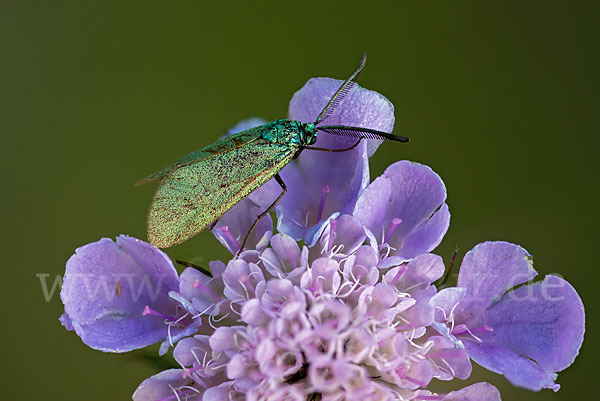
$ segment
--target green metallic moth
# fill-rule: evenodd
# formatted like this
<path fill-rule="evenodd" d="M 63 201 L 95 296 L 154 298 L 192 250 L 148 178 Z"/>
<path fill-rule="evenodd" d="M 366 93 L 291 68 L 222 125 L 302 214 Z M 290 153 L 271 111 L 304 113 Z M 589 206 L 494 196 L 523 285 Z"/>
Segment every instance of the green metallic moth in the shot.
<path fill-rule="evenodd" d="M 184 242 L 215 222 L 242 199 L 274 177 L 282 189 L 281 194 L 254 222 L 243 242 L 240 251 L 244 249 L 246 241 L 260 219 L 268 213 L 286 193 L 287 189 L 279 174 L 280 170 L 291 161 L 298 157 L 303 150 L 313 150 L 333 152 L 347 151 L 354 148 L 364 139 L 390 140 L 408 143 L 408 138 L 366 128 L 332 125 L 316 126 L 331 115 L 354 86 L 366 63 L 366 55 L 363 54 L 358 66 L 348 79 L 343 83 L 323 109 L 315 122 L 311 123 L 282 119 L 223 138 L 180 159 L 161 170 L 140 181 L 136 185 L 152 181 L 160 181 L 150 207 L 147 220 L 149 242 L 162 249 Z M 316 142 L 318 130 L 329 134 L 358 138 L 357 143 L 344 149 L 327 149 L 310 146 Z"/>

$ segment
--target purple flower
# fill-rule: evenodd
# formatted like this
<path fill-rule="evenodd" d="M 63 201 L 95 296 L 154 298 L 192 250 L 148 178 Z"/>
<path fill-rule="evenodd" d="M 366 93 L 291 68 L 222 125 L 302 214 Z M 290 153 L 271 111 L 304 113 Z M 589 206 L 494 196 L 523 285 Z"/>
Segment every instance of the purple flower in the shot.
<path fill-rule="evenodd" d="M 437 308 L 436 327 L 454 341 L 461 340 L 471 359 L 490 370 L 502 374 L 513 384 L 535 391 L 545 388 L 559 389 L 559 385 L 555 383 L 556 373 L 563 370 L 572 364 L 582 344 L 584 331 L 584 309 L 580 298 L 571 285 L 560 277 L 551 274 L 533 284 L 518 286 L 533 279 L 537 274 L 532 265 L 532 258 L 522 247 L 506 242 L 487 242 L 479 245 L 466 254 L 461 267 L 457 287 L 445 289 L 434 296 L 431 302 Z"/>
<path fill-rule="evenodd" d="M 173 355 L 180 367 L 159 373 L 142 382 L 133 395 L 134 401 L 221 400 L 277 401 L 322 399 L 338 401 L 360 399 L 367 401 L 409 400 L 500 401 L 499 390 L 487 383 L 478 383 L 443 395 L 428 389 L 432 380 L 468 379 L 472 369 L 471 360 L 530 390 L 558 389 L 555 375 L 573 362 L 583 339 L 584 321 L 583 306 L 575 290 L 564 280 L 552 274 L 539 283 L 521 285 L 536 277 L 528 254 L 516 245 L 498 242 L 481 244 L 464 257 L 457 286 L 439 291 L 433 283 L 445 274 L 442 258 L 432 253 L 448 229 L 450 216 L 443 181 L 429 167 L 405 161 L 395 163 L 369 185 L 368 159 L 379 144 L 369 141 L 348 152 L 333 154 L 308 150 L 280 172 L 289 190 L 277 207 L 277 232 L 270 216 L 264 216 L 248 240 L 246 249 L 226 263 L 211 261 L 209 275 L 189 267 L 178 277 L 166 254 L 144 242 L 121 235 L 115 243 L 107 239 L 84 246 L 69 260 L 61 296 L 66 308 L 61 320 L 67 329 L 74 329 L 87 345 L 105 351 L 122 352 L 164 340 L 160 353 L 175 345 Z M 218 240 L 235 256 L 253 221 L 281 191 L 277 183 L 268 182 L 225 214 L 212 231 Z M 327 120 L 327 124 L 345 124 L 390 131 L 394 121 L 392 105 L 381 95 L 358 87 L 349 93 L 342 108 Z M 291 99 L 290 118 L 312 122 L 340 82 L 321 78 L 311 80 Z M 338 148 L 350 146 L 353 141 L 322 134 L 316 146 Z M 239 123 L 232 131 L 245 129 L 263 122 L 257 119 Z M 91 296 L 95 283 L 106 283 L 100 296 Z"/>

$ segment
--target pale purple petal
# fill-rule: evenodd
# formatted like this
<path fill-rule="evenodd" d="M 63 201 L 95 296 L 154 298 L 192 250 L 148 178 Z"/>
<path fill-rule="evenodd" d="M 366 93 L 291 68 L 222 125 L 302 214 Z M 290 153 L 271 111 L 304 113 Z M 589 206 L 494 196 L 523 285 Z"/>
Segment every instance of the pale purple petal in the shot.
<path fill-rule="evenodd" d="M 428 288 L 433 282 L 440 278 L 444 274 L 445 268 L 441 257 L 434 254 L 424 254 L 418 256 L 405 265 L 394 268 L 389 271 L 385 274 L 384 281 L 388 283 L 392 283 L 398 288 L 411 293 Z"/>
<path fill-rule="evenodd" d="M 232 259 L 229 262 L 223 274 L 223 280 L 225 287 L 223 292 L 226 297 L 233 301 L 239 301 L 243 299 L 247 299 L 251 296 L 261 292 L 264 287 L 265 281 L 263 274 L 256 264 L 252 263 L 248 263 L 242 259 Z"/>
<path fill-rule="evenodd" d="M 388 243 L 393 249 L 390 254 L 408 260 L 420 254 L 429 252 L 437 246 L 448 229 L 450 216 L 445 200 L 446 196 L 446 189 L 440 177 L 428 167 L 420 164 L 406 161 L 401 161 L 393 164 L 365 190 L 359 199 L 353 214 L 365 227 L 370 230 L 381 243 Z"/>
<path fill-rule="evenodd" d="M 455 309 L 466 296 L 467 292 L 467 288 L 457 287 L 450 287 L 441 290 L 430 299 L 429 302 L 434 308 L 434 320 L 432 323 L 432 327 L 451 341 L 459 348 L 464 348 L 462 341 L 458 339 L 449 330 L 454 327 L 452 321 Z"/>
<path fill-rule="evenodd" d="M 376 267 L 379 259 L 379 256 L 373 248 L 367 245 L 361 245 L 354 253 L 354 262 L 353 260 L 354 267 L 362 267 L 364 271 L 369 271 L 371 268 Z"/>
<path fill-rule="evenodd" d="M 271 246 L 274 252 L 278 254 L 282 259 L 296 265 L 301 255 L 301 252 L 297 242 L 290 237 L 282 234 L 277 234 L 271 238 Z"/>
<path fill-rule="evenodd" d="M 350 254 L 357 250 L 364 242 L 366 238 L 366 236 L 364 228 L 357 219 L 350 215 L 346 214 L 338 217 L 330 221 L 329 227 L 325 231 L 323 236 L 321 237 L 322 245 L 326 245 L 326 250 L 327 248 L 330 252 L 333 247 L 343 247 L 341 251 L 345 254 Z"/>
<path fill-rule="evenodd" d="M 436 320 L 440 321 L 444 321 L 450 318 L 454 308 L 467 296 L 467 289 L 462 287 L 451 287 L 449 288 L 445 288 L 441 290 L 430 299 L 430 304 L 436 308 Z"/>
<path fill-rule="evenodd" d="M 349 93 L 333 114 L 327 119 L 322 121 L 321 125 L 343 125 L 369 128 L 385 132 L 392 132 L 395 120 L 394 113 L 394 108 L 391 102 L 377 92 L 366 89 L 356 85 Z M 328 78 L 314 78 L 307 81 L 303 88 L 294 94 L 289 107 L 289 115 L 291 119 L 307 122 L 314 122 L 321 111 L 344 81 Z M 340 138 L 320 133 L 320 136 L 332 137 L 327 144 L 336 144 L 342 147 L 349 146 L 354 142 L 352 139 Z M 373 140 L 369 140 L 369 157 L 373 154 L 380 142 Z M 326 142 L 317 142 L 317 146 L 323 146 Z"/>
<path fill-rule="evenodd" d="M 248 234 L 252 225 L 260 214 L 265 210 L 258 206 L 248 199 L 243 199 L 221 217 L 212 231 L 215 236 L 232 254 L 236 254 L 244 240 Z M 273 231 L 272 217 L 268 214 L 260 219 L 254 230 L 250 234 L 245 245 L 245 249 L 264 249 L 267 245 Z"/>
<path fill-rule="evenodd" d="M 108 352 L 123 352 L 149 345 L 166 338 L 167 328 L 162 317 L 141 315 L 146 305 L 164 314 L 174 314 L 176 303 L 169 298 L 169 292 L 177 290 L 178 284 L 177 273 L 167 256 L 161 251 L 142 241 L 130 237 L 119 236 L 116 243 L 106 238 L 79 248 L 67 263 L 61 295 L 70 323 L 76 332 L 89 347 Z"/>
<path fill-rule="evenodd" d="M 449 393 L 444 399 L 444 401 L 501 401 L 500 392 L 492 385 L 485 382 L 477 383 L 457 391 Z"/>
<path fill-rule="evenodd" d="M 297 161 L 282 169 L 281 176 L 289 189 L 277 208 L 278 220 L 278 230 L 289 235 L 298 240 L 305 239 L 303 232 L 317 223 L 323 190 L 329 187 L 321 212 L 321 217 L 327 217 L 336 212 L 350 214 L 360 194 L 369 182 L 368 155 L 373 153 L 380 141 L 368 141 L 347 152 L 332 153 L 305 149 Z M 334 113 L 323 123 L 331 125 L 339 124 L 376 129 L 391 132 L 394 122 L 393 107 L 389 101 L 376 92 L 357 87 L 352 90 Z M 291 119 L 307 122 L 314 122 L 322 108 L 326 104 L 342 82 L 327 78 L 317 78 L 310 80 L 295 94 L 290 103 L 289 115 Z M 348 148 L 355 143 L 356 139 L 335 136 L 320 131 L 315 147 L 334 149 Z"/>
<path fill-rule="evenodd" d="M 495 330 L 488 334 L 488 340 L 496 344 L 512 350 L 518 354 L 534 360 L 541 366 L 547 370 L 555 372 L 561 371 L 572 364 L 581 346 L 583 339 L 585 318 L 583 303 L 574 288 L 565 280 L 557 276 L 547 275 L 543 281 L 527 286 L 523 286 L 505 295 L 502 300 L 487 310 L 484 319 L 487 324 Z"/>
<path fill-rule="evenodd" d="M 224 288 L 223 282 L 218 276 L 212 278 L 199 271 L 194 268 L 189 267 L 184 270 L 180 278 L 180 283 L 179 292 L 181 296 L 191 301 L 196 313 L 201 313 L 207 311 L 213 305 L 223 300 L 222 296 Z M 221 262 L 214 261 L 209 264 L 213 272 L 224 265 Z"/>
<path fill-rule="evenodd" d="M 481 343 L 464 341 L 465 347 L 471 359 L 487 369 L 497 373 L 502 374 L 514 385 L 534 391 L 538 391 L 543 388 L 550 388 L 557 391 L 559 387 L 554 381 L 557 376 L 555 373 L 547 372 L 536 363 L 526 358 L 522 357 L 507 349 L 488 342 Z"/>
<path fill-rule="evenodd" d="M 284 234 L 277 234 L 271 238 L 271 248 L 267 248 L 261 255 L 261 259 L 266 270 L 274 277 L 294 277 L 302 273 L 305 266 L 302 266 L 302 261 L 301 257 L 302 253 L 297 242 L 290 237 Z"/>
<path fill-rule="evenodd" d="M 560 371 L 572 364 L 579 351 L 583 340 L 585 316 L 582 301 L 571 285 L 560 277 L 549 275 L 541 282 L 527 286 L 523 286 L 503 296 L 501 300 L 484 312 L 477 320 L 493 329 L 493 331 L 478 335 L 485 344 L 478 345 L 465 344 L 473 359 L 483 366 L 493 371 L 504 374 L 512 383 L 535 391 L 545 387 L 557 390 L 557 386 L 552 380 L 557 376 L 553 373 Z M 526 368 L 512 369 L 516 366 L 525 366 Z"/>
<path fill-rule="evenodd" d="M 193 390 L 187 387 L 193 385 L 193 380 L 184 377 L 184 371 L 181 369 L 170 369 L 159 373 L 143 381 L 135 391 L 132 397 L 133 401 L 153 401 L 167 399 L 177 399 L 176 394 L 181 395 L 180 397 L 190 401 L 201 401 L 203 392 L 200 388 Z M 186 386 L 186 389 L 178 390 L 181 386 Z"/>
<path fill-rule="evenodd" d="M 468 313 L 477 315 L 481 313 L 510 289 L 534 278 L 537 274 L 532 265 L 532 259 L 530 254 L 520 246 L 506 242 L 486 242 L 478 245 L 466 254 L 461 265 L 457 286 L 468 288 L 467 298 L 461 305 L 461 309 L 468 309 Z"/>
<path fill-rule="evenodd" d="M 409 255 L 417 255 L 424 252 L 429 252 L 437 247 L 448 230 L 450 221 L 450 214 L 448 205 L 445 202 L 432 216 L 426 219 L 423 223 L 419 225 L 402 240 L 402 251 L 397 254 L 407 257 Z"/>
<path fill-rule="evenodd" d="M 209 344 L 209 337 L 205 335 L 195 335 L 197 336 L 185 338 L 178 342 L 173 352 L 173 357 L 181 366 L 188 367 L 194 364 L 201 364 L 206 361 L 206 358 L 210 358 L 212 355 L 212 350 Z"/>
<path fill-rule="evenodd" d="M 340 213 L 336 212 L 325 218 L 321 220 L 315 224 L 304 231 L 304 236 L 303 240 L 308 247 L 313 247 L 318 241 L 327 228 L 330 226 L 331 220 L 337 219 Z"/>
<path fill-rule="evenodd" d="M 218 327 L 210 337 L 209 342 L 211 347 L 213 351 L 218 352 L 226 351 L 238 348 L 238 346 L 235 337 L 238 332 L 244 332 L 246 327 L 240 326 L 231 326 L 229 327 Z"/>
<path fill-rule="evenodd" d="M 456 348 L 454 344 L 448 338 L 440 336 L 432 336 L 427 340 L 433 342 L 434 345 L 428 355 L 435 363 L 441 373 L 436 377 L 440 380 L 451 380 L 455 377 L 459 379 L 464 380 L 470 376 L 472 369 L 471 363 L 464 349 Z"/>
<path fill-rule="evenodd" d="M 236 390 L 233 385 L 235 383 L 232 381 L 228 381 L 216 386 L 207 389 L 203 396 L 202 401 L 241 401 L 246 399 L 244 394 Z"/>
<path fill-rule="evenodd" d="M 270 317 L 263 309 L 259 300 L 254 297 L 244 304 L 241 311 L 241 320 L 250 325 L 263 327 L 270 321 Z"/>
<path fill-rule="evenodd" d="M 379 239 L 383 236 L 383 226 L 388 210 L 387 204 L 392 194 L 392 181 L 383 175 L 374 180 L 365 190 L 361 195 L 358 201 L 355 209 L 353 215 Z"/>
<path fill-rule="evenodd" d="M 434 318 L 434 308 L 426 301 L 421 301 L 417 300 L 414 304 L 407 309 L 397 313 L 396 321 L 401 321 L 406 324 L 399 326 L 407 329 L 413 327 L 422 327 L 431 325 Z M 408 302 L 413 302 L 412 300 Z"/>
<path fill-rule="evenodd" d="M 119 235 L 116 240 L 116 244 L 131 257 L 135 260 L 137 264 L 144 267 L 144 272 L 152 282 L 159 283 L 166 288 L 177 288 L 179 283 L 179 279 L 170 259 L 167 254 L 163 252 L 149 243 L 143 241 L 126 235 Z"/>

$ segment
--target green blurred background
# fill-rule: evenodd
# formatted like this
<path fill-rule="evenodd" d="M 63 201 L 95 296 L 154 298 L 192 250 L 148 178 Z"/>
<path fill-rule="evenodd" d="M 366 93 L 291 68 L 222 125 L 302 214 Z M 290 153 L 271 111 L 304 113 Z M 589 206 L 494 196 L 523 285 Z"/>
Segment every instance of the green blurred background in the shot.
<path fill-rule="evenodd" d="M 589 398 L 598 353 L 595 288 L 598 282 L 598 183 L 599 3 L 531 1 L 491 2 L 406 2 L 348 1 L 332 4 L 323 2 L 79 1 L 0 1 L 0 124 L 2 133 L 3 195 L 3 305 L 7 313 L 2 332 L 3 400 L 127 400 L 139 382 L 157 370 L 140 359 L 143 354 L 113 355 L 87 349 L 75 334 L 65 332 L 56 319 L 63 310 L 57 293 L 46 303 L 37 274 L 63 275 L 65 262 L 79 245 L 123 233 L 145 239 L 145 216 L 154 187 L 133 187 L 134 182 L 178 157 L 211 142 L 241 119 L 256 115 L 270 120 L 286 116 L 288 101 L 308 78 L 318 76 L 347 77 L 364 50 L 370 58 L 360 84 L 385 94 L 396 106 L 396 133 L 412 137 L 411 144 L 382 146 L 372 161 L 372 178 L 397 159 L 408 159 L 428 164 L 440 174 L 447 184 L 453 222 L 438 252 L 447 260 L 458 245 L 460 258 L 479 241 L 501 239 L 519 243 L 533 254 L 540 274 L 559 272 L 575 286 L 587 307 L 587 337 L 576 363 L 559 376 L 560 392 L 532 393 L 511 387 L 502 377 L 477 369 L 468 383 L 488 379 L 502 390 L 504 400 L 565 400 Z M 171 256 L 200 262 L 228 256 L 208 232 L 167 251 Z"/>

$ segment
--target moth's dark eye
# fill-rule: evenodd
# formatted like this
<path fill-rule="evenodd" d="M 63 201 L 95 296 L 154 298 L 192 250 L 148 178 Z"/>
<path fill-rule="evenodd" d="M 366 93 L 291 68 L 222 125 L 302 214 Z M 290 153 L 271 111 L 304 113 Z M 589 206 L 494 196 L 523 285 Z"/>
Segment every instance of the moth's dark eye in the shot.
<path fill-rule="evenodd" d="M 315 132 L 311 137 L 310 135 L 309 141 L 309 145 L 314 145 L 317 140 L 317 133 Z"/>

